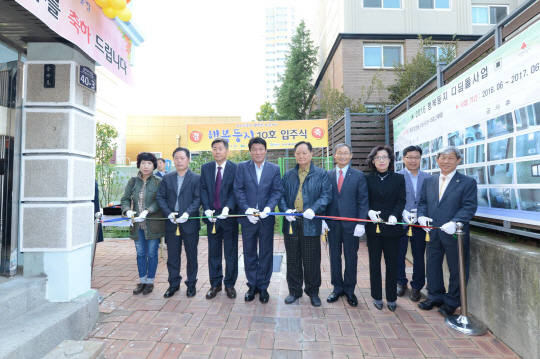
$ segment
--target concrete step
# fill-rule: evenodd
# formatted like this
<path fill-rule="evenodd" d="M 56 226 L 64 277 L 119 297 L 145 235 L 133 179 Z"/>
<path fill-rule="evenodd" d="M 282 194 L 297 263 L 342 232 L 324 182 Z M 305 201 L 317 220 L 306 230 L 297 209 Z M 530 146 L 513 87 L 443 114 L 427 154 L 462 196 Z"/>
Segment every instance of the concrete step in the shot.
<path fill-rule="evenodd" d="M 0 323 L 5 323 L 45 303 L 46 287 L 47 277 L 32 277 L 28 278 L 21 276 L 17 276 L 12 278 L 5 278 L 0 285 Z"/>
<path fill-rule="evenodd" d="M 64 340 L 81 340 L 89 333 L 95 324 L 99 313 L 97 292 L 93 290 L 67 303 L 52 303 L 47 301 L 23 314 L 6 322 L 0 322 L 0 359 L 29 359 L 42 358 Z"/>

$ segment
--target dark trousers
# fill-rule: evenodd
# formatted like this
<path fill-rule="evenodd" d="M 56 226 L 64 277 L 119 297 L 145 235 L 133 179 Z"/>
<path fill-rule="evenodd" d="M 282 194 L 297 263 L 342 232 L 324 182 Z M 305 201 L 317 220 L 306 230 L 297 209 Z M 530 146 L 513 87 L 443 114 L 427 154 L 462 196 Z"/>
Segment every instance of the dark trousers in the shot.
<path fill-rule="evenodd" d="M 328 232 L 328 239 L 330 254 L 331 278 L 334 293 L 346 293 L 347 295 L 354 294 L 354 290 L 357 283 L 357 270 L 359 243 L 359 237 L 354 237 L 353 233 L 346 233 L 340 220 L 334 227 L 334 229 Z M 345 260 L 345 270 L 342 274 L 342 253 Z"/>
<path fill-rule="evenodd" d="M 424 259 L 426 244 L 425 237 L 426 233 L 422 228 L 412 227 L 412 237 L 408 237 L 407 235 L 401 237 L 399 241 L 398 267 L 397 278 L 397 284 L 401 285 L 405 285 L 409 282 L 406 277 L 405 266 L 405 259 L 408 247 L 409 240 L 410 240 L 413 259 L 413 272 L 411 284 L 411 287 L 415 289 L 420 290 L 425 286 L 425 263 Z"/>
<path fill-rule="evenodd" d="M 273 267 L 273 254 L 274 226 L 267 227 L 259 221 L 254 225 L 242 226 L 242 236 L 244 259 L 244 264 L 247 282 L 248 287 L 256 287 L 260 289 L 267 289 L 269 285 Z"/>
<path fill-rule="evenodd" d="M 233 225 L 222 226 L 219 222 L 225 220 L 219 220 L 216 224 L 216 234 L 211 234 L 215 224 L 207 224 L 208 242 L 208 263 L 211 288 L 221 286 L 223 281 L 226 288 L 230 288 L 234 287 L 238 276 L 238 225 L 235 220 Z M 223 252 L 225 260 L 225 277 L 224 279 L 222 266 Z"/>
<path fill-rule="evenodd" d="M 296 296 L 302 296 L 302 284 L 305 283 L 305 293 L 310 297 L 318 295 L 321 284 L 321 251 L 320 236 L 303 236 L 303 219 L 298 217 L 292 224 L 296 226 L 296 235 L 292 236 L 287 234 L 284 235 L 284 239 L 286 251 L 287 267 L 287 272 L 286 277 L 290 294 Z"/>
<path fill-rule="evenodd" d="M 167 231 L 165 238 L 167 245 L 168 259 L 167 257 L 168 280 L 171 287 L 175 287 L 180 285 L 182 277 L 180 276 L 181 258 L 182 242 L 184 245 L 187 263 L 186 269 L 187 273 L 187 279 L 185 283 L 187 287 L 195 287 L 197 280 L 198 265 L 197 254 L 197 249 L 199 238 L 199 233 L 186 234 L 182 232 L 180 236 L 178 236 L 172 231 Z"/>
<path fill-rule="evenodd" d="M 458 254 L 458 248 L 457 243 L 450 245 L 444 244 L 441 240 L 432 235 L 432 242 L 429 242 L 426 249 L 426 264 L 428 299 L 441 303 L 443 302 L 456 308 L 461 306 L 460 295 L 459 275 Z M 443 277 L 443 261 L 445 253 L 450 274 L 448 292 L 445 289 Z M 466 275 L 466 282 L 468 282 L 469 272 L 469 249 L 470 239 L 464 242 L 464 247 Z"/>
<path fill-rule="evenodd" d="M 382 300 L 382 286 L 381 263 L 381 256 L 383 253 L 386 267 L 386 276 L 385 280 L 386 298 L 388 302 L 395 302 L 397 298 L 397 293 L 396 289 L 397 285 L 397 261 L 399 245 L 399 237 L 374 236 L 368 234 L 367 239 L 369 260 L 370 277 L 371 295 L 374 300 Z"/>

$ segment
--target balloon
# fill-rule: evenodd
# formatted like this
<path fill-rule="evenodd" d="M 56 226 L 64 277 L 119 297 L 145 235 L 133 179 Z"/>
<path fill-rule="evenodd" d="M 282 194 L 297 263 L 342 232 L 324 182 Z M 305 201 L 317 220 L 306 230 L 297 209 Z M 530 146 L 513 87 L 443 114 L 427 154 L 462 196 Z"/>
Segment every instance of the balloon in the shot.
<path fill-rule="evenodd" d="M 106 7 L 108 8 L 103 8 L 103 13 L 109 18 L 114 19 L 117 15 L 117 11 L 112 7 Z"/>
<path fill-rule="evenodd" d="M 95 0 L 96 4 L 100 7 L 103 8 L 111 7 L 110 6 L 109 0 Z"/>
<path fill-rule="evenodd" d="M 110 0 L 110 3 L 113 8 L 117 10 L 123 10 L 126 6 L 126 0 Z"/>
<path fill-rule="evenodd" d="M 131 20 L 132 16 L 132 14 L 129 8 L 127 7 L 126 7 L 122 10 L 117 11 L 117 15 L 119 19 L 125 22 L 129 22 Z"/>

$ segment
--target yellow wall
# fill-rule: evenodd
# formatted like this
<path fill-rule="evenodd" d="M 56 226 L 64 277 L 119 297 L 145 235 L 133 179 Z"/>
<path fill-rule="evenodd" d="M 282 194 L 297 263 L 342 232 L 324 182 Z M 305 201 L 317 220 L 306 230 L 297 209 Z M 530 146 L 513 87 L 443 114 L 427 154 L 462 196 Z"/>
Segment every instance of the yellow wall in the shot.
<path fill-rule="evenodd" d="M 133 164 L 136 160 L 137 156 L 140 152 L 161 152 L 164 159 L 172 159 L 172 153 L 177 146 L 177 142 L 176 135 L 180 135 L 180 146 L 185 147 L 187 143 L 186 141 L 187 123 L 212 123 L 235 122 L 241 122 L 241 116 L 214 116 L 210 117 L 198 116 L 127 116 L 127 123 L 126 148 L 126 156 L 130 158 Z"/>

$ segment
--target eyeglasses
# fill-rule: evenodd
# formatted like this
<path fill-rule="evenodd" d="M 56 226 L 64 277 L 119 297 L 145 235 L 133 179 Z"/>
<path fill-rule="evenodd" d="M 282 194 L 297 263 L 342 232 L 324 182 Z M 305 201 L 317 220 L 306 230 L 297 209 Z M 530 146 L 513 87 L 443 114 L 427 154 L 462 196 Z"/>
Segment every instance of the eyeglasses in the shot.
<path fill-rule="evenodd" d="M 380 161 L 385 161 L 389 159 L 389 156 L 378 156 L 373 158 L 375 159 L 373 160 Z"/>
<path fill-rule="evenodd" d="M 405 158 L 409 160 L 420 160 L 421 157 L 416 157 L 406 156 Z"/>
<path fill-rule="evenodd" d="M 340 157 L 349 157 L 350 155 L 350 153 L 337 153 L 333 156 Z"/>

